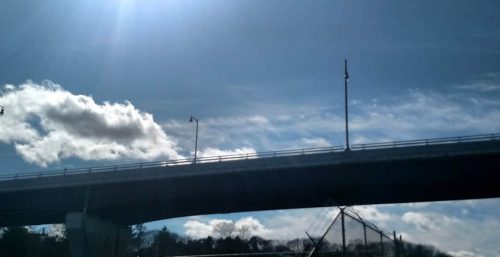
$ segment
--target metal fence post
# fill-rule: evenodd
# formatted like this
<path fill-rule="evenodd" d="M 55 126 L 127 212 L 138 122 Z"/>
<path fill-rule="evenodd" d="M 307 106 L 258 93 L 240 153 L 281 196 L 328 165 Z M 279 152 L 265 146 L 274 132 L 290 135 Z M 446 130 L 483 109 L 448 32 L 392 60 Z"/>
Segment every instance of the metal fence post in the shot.
<path fill-rule="evenodd" d="M 367 242 L 366 225 L 364 222 L 363 222 L 364 238 L 364 243 L 365 251 L 368 249 Z"/>
<path fill-rule="evenodd" d="M 344 212 L 344 208 L 341 208 L 341 218 L 342 234 L 342 248 L 343 256 L 345 257 L 346 255 L 346 248 L 345 235 Z"/>
<path fill-rule="evenodd" d="M 400 257 L 399 247 L 399 243 L 396 235 L 396 231 L 393 231 L 393 238 L 395 250 L 395 255 L 396 257 Z"/>
<path fill-rule="evenodd" d="M 400 256 L 404 255 L 404 247 L 402 237 L 402 236 L 400 233 L 399 242 L 400 246 L 399 251 Z"/>
<path fill-rule="evenodd" d="M 383 232 L 381 231 L 379 231 L 380 237 L 381 252 L 381 256 L 385 256 L 384 253 L 383 237 Z"/>

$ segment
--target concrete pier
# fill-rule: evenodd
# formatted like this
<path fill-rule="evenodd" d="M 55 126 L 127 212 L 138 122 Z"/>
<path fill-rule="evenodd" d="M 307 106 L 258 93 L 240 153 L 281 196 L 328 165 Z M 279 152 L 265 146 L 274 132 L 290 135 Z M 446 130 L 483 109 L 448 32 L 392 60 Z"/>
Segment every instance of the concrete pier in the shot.
<path fill-rule="evenodd" d="M 90 217 L 86 216 L 82 213 L 75 212 L 66 214 L 66 222 L 65 222 L 67 234 L 69 240 L 70 256 L 73 257 L 112 257 L 125 256 L 126 247 L 130 239 L 130 235 L 126 228 L 121 227 L 109 221 L 105 221 L 95 217 Z"/>

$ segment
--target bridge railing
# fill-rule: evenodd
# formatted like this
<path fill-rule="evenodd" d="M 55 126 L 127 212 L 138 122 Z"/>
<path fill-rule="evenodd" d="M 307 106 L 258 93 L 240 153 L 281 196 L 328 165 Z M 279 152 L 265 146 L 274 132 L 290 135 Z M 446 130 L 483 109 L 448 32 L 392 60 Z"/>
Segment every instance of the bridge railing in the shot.
<path fill-rule="evenodd" d="M 344 145 L 327 147 L 296 149 L 250 153 L 226 155 L 217 156 L 201 157 L 197 158 L 196 161 L 192 158 L 150 162 L 143 162 L 126 164 L 99 166 L 80 168 L 71 168 L 67 169 L 22 173 L 8 174 L 0 175 L 0 181 L 30 178 L 36 178 L 90 173 L 111 172 L 135 169 L 161 167 L 183 165 L 193 165 L 214 162 L 231 161 L 261 158 L 268 158 L 325 153 L 341 152 L 346 150 Z M 500 133 L 488 134 L 467 136 L 455 137 L 448 137 L 427 139 L 372 143 L 351 145 L 350 150 L 357 151 L 378 149 L 399 148 L 417 146 L 421 146 L 447 144 L 452 144 L 496 140 L 500 140 Z"/>

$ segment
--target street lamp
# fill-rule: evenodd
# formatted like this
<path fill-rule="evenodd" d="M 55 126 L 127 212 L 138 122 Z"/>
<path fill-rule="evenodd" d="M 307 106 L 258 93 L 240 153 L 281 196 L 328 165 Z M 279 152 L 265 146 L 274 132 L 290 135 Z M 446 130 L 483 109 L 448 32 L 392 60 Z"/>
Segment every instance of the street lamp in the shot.
<path fill-rule="evenodd" d="M 344 76 L 345 82 L 345 124 L 346 142 L 346 151 L 350 151 L 349 140 L 348 119 L 348 84 L 349 76 L 347 68 L 347 59 L 345 59 L 345 72 Z"/>
<path fill-rule="evenodd" d="M 189 118 L 189 122 L 192 123 L 194 120 L 196 123 L 196 127 L 195 144 L 194 161 L 193 163 L 195 164 L 196 163 L 197 155 L 197 149 L 198 133 L 198 120 L 199 122 L 198 118 L 195 118 L 195 117 L 191 115 L 190 120 Z"/>
<path fill-rule="evenodd" d="M 0 116 L 4 115 L 4 106 L 0 106 Z"/>

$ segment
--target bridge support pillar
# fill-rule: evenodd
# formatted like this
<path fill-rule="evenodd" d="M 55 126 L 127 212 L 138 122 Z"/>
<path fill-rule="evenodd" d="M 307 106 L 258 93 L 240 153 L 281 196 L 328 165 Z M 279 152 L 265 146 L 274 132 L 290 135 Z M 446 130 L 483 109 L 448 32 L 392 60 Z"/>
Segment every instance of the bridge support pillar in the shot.
<path fill-rule="evenodd" d="M 68 213 L 66 216 L 66 231 L 69 242 L 70 257 L 111 257 L 126 256 L 126 248 L 130 237 L 127 230 L 109 221 L 104 221 L 98 218 L 86 216 L 82 213 Z"/>

